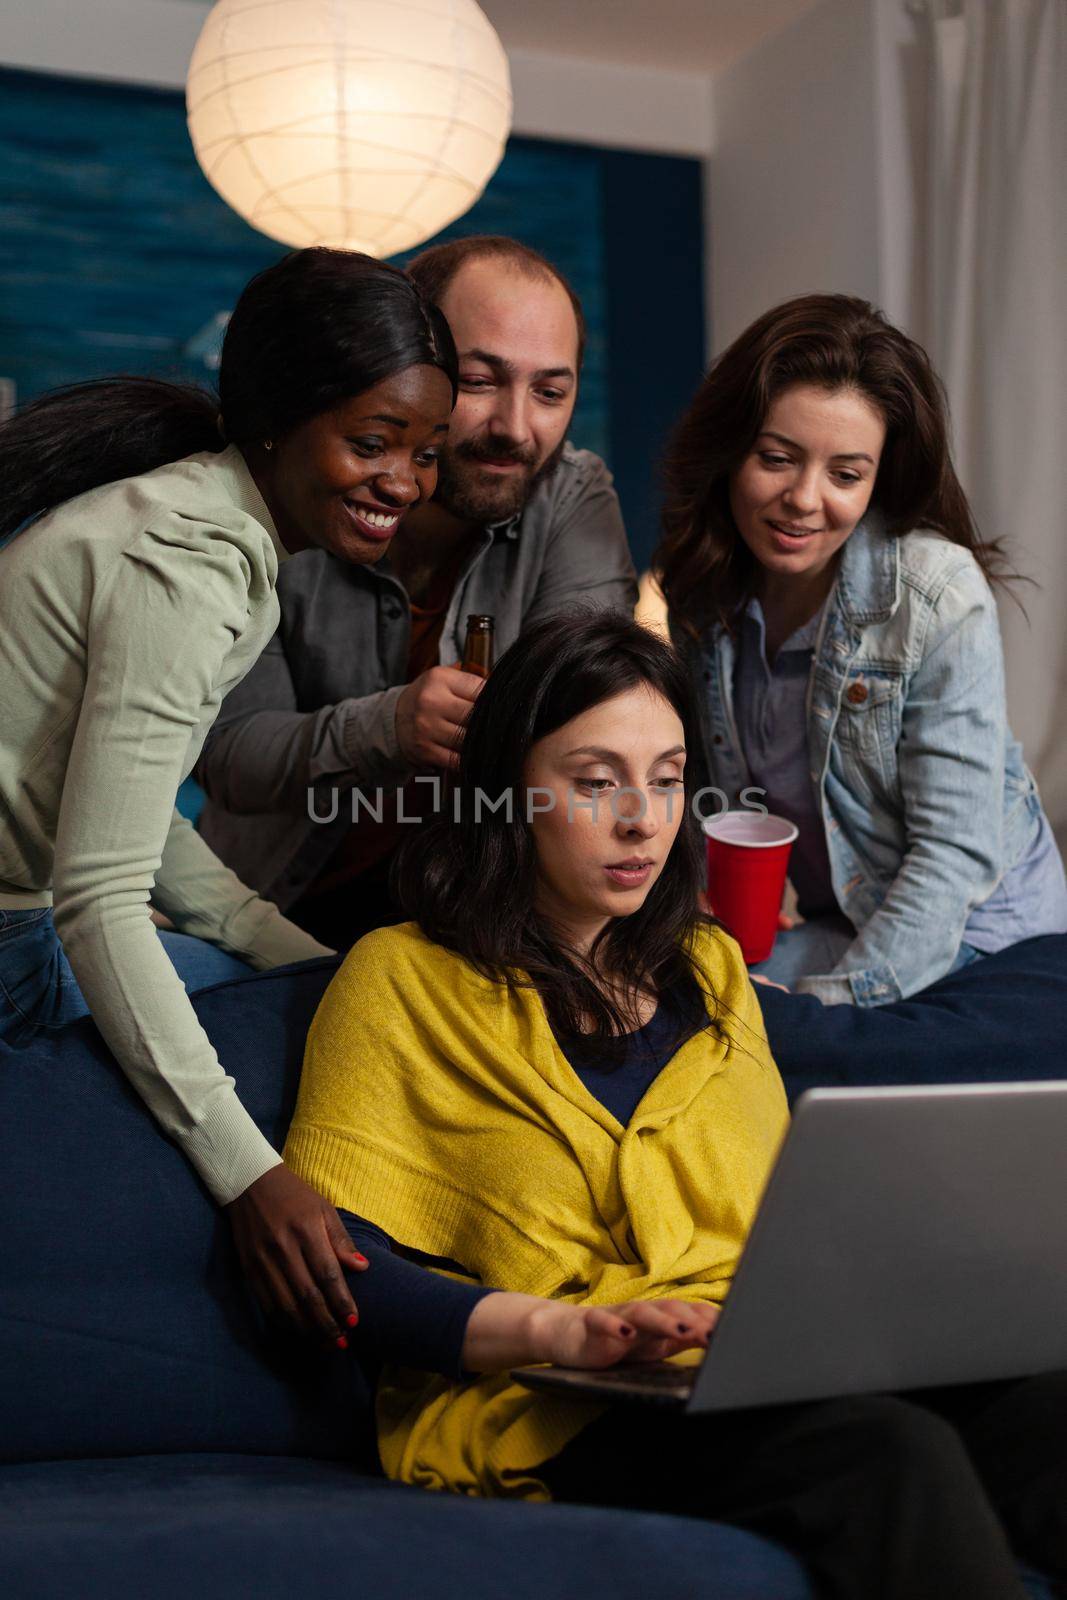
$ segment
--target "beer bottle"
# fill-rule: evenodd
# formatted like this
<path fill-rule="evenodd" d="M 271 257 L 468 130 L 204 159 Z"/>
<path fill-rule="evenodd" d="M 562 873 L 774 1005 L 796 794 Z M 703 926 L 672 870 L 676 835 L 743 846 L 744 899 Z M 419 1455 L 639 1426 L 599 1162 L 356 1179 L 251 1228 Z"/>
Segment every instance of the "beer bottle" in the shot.
<path fill-rule="evenodd" d="M 461 669 L 487 679 L 493 666 L 494 654 L 494 617 L 487 614 L 470 614 L 467 619 L 467 632 Z"/>

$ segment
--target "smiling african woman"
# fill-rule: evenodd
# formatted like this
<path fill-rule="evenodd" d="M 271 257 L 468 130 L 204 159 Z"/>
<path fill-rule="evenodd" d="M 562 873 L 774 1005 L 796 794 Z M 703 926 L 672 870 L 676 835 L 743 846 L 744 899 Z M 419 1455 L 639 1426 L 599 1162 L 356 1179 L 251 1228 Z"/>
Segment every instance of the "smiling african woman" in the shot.
<path fill-rule="evenodd" d="M 400 272 L 358 254 L 315 249 L 292 254 L 254 279 L 240 297 L 225 335 L 217 399 L 203 391 L 137 378 L 102 380 L 44 396 L 0 429 L 0 661 L 0 816 L 0 1037 L 14 1045 L 89 1010 L 133 1085 L 230 1215 L 242 1261 L 260 1300 L 333 1339 L 354 1308 L 335 1264 L 361 1262 L 332 1208 L 287 1169 L 248 1115 L 182 988 L 326 952 L 224 868 L 173 805 L 227 691 L 243 677 L 276 630 L 278 563 L 315 545 L 352 564 L 378 560 L 404 511 L 430 497 L 456 388 L 455 349 L 445 320 Z M 149 900 L 179 931 L 156 934 Z"/>

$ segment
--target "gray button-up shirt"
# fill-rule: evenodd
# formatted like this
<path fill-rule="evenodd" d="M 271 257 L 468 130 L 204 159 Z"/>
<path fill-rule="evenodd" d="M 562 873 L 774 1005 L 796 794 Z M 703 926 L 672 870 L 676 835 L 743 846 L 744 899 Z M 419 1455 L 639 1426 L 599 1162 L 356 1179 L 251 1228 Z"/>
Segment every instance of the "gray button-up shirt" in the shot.
<path fill-rule="evenodd" d="M 195 773 L 208 797 L 198 826 L 214 850 L 246 883 L 284 908 L 294 903 L 319 874 L 352 821 L 351 791 L 397 786 L 412 775 L 395 737 L 396 705 L 407 679 L 411 616 L 408 595 L 385 558 L 373 567 L 348 564 L 319 549 L 289 558 L 278 578 L 281 625 L 264 654 L 222 706 Z M 520 518 L 485 530 L 456 582 L 442 631 L 439 661 L 447 666 L 461 659 L 468 613 L 492 613 L 498 654 L 512 643 L 525 625 L 577 604 L 630 611 L 638 592 L 612 476 L 597 455 L 567 445 L 556 471 L 538 485 Z"/>
<path fill-rule="evenodd" d="M 806 708 L 809 680 L 823 609 L 790 635 L 779 648 L 773 666 L 767 662 L 765 619 L 758 599 L 752 597 L 741 620 L 734 673 L 734 710 L 740 746 L 753 784 L 765 790 L 763 802 L 771 813 L 785 817 L 799 828 L 791 854 L 788 872 L 804 915 L 811 916 L 837 910 L 822 818 L 819 809 L 815 786 L 811 781 Z"/>

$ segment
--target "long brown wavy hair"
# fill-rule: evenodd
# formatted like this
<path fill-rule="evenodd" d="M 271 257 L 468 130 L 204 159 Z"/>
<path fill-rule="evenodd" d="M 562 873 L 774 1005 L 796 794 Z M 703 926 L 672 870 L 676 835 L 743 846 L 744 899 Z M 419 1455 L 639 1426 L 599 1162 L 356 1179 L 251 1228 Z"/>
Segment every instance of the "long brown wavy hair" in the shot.
<path fill-rule="evenodd" d="M 773 401 L 788 388 L 802 383 L 830 391 L 855 390 L 876 407 L 886 423 L 886 437 L 871 502 L 884 513 L 891 534 L 898 536 L 924 526 L 971 551 L 991 583 L 1009 576 L 1000 542 L 981 540 L 950 458 L 946 393 L 925 351 L 865 300 L 840 294 L 812 294 L 792 299 L 762 315 L 714 362 L 672 437 L 665 460 L 666 493 L 662 538 L 653 558 L 653 572 L 667 600 L 673 623 L 694 635 L 716 622 L 729 629 L 754 586 L 757 563 L 737 531 L 729 505 L 729 479 L 754 445 Z"/>

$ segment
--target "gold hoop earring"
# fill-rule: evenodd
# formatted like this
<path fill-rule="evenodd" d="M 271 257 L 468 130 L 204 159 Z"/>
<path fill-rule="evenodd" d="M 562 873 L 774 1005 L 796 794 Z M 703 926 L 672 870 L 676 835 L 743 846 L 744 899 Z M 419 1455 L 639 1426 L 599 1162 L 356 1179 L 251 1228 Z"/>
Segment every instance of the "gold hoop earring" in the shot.
<path fill-rule="evenodd" d="M 274 448 L 273 440 L 268 439 L 263 441 L 263 448 L 269 452 Z"/>

